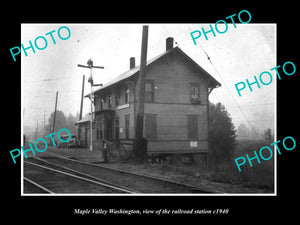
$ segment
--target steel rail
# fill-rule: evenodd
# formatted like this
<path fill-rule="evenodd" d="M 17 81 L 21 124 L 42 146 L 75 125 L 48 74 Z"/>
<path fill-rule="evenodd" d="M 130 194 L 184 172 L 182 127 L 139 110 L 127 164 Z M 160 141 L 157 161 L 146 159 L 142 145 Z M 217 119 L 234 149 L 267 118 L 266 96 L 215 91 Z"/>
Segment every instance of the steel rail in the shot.
<path fill-rule="evenodd" d="M 128 191 L 132 193 L 139 193 L 139 192 L 123 186 L 121 185 L 117 185 L 110 182 L 94 176 L 81 172 L 77 170 L 72 169 L 68 167 L 66 167 L 59 165 L 53 163 L 39 157 L 35 157 L 34 159 L 45 163 L 52 166 L 57 167 L 64 170 L 71 171 L 71 172 L 79 174 L 83 176 L 88 177 L 95 180 L 100 182 L 103 183 L 120 188 Z"/>
<path fill-rule="evenodd" d="M 130 194 L 134 194 L 136 192 L 133 192 L 130 190 L 115 186 L 110 184 L 104 183 L 100 181 L 95 181 L 100 179 L 96 178 L 93 177 L 94 180 L 89 179 L 84 177 L 69 173 L 65 172 L 55 169 L 42 165 L 39 164 L 26 161 L 23 162 L 29 164 L 31 164 L 30 165 L 41 168 L 60 174 L 81 180 L 91 183 L 106 187 L 111 189 L 123 192 Z M 73 171 L 79 174 L 80 174 L 80 172 L 76 171 Z M 83 174 L 85 175 L 83 176 L 87 176 L 92 177 L 92 176 Z M 57 166 L 55 167 L 59 167 L 61 166 Z M 69 168 L 68 170 L 70 170 Z M 84 173 L 81 173 L 82 174 Z"/>
<path fill-rule="evenodd" d="M 62 156 L 58 156 L 57 154 L 51 154 L 55 157 L 59 159 L 62 159 L 79 163 L 91 166 L 109 170 L 121 173 L 138 176 L 146 178 L 151 179 L 158 181 L 172 184 L 181 186 L 195 190 L 200 191 L 207 193 L 220 194 L 224 194 L 224 192 L 217 191 L 215 190 L 211 190 L 206 188 L 193 186 L 191 185 L 185 184 L 175 181 L 173 181 L 159 177 L 157 177 L 152 175 L 140 174 L 142 173 L 124 171 L 119 169 L 106 167 L 107 166 L 93 164 L 88 162 L 81 161 L 79 160 L 66 157 Z"/>
<path fill-rule="evenodd" d="M 24 175 L 23 178 L 23 179 L 28 182 L 37 187 L 48 193 L 52 194 L 56 194 L 55 193 L 43 186 L 35 182 L 30 179 L 25 177 Z"/>

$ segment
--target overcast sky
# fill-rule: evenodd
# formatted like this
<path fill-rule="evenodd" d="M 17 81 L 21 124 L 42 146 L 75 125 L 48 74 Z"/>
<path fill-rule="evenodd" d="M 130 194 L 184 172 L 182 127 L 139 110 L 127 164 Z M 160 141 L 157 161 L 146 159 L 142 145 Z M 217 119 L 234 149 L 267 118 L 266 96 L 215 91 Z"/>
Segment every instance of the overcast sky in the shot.
<path fill-rule="evenodd" d="M 43 124 L 44 114 L 47 121 L 55 106 L 55 92 L 59 92 L 57 109 L 64 111 L 67 117 L 69 113 L 75 115 L 80 109 L 80 104 L 82 80 L 82 75 L 86 74 L 85 95 L 91 90 L 88 81 L 89 69 L 79 68 L 77 64 L 86 64 L 89 58 L 93 59 L 95 65 L 104 66 L 105 69 L 93 69 L 94 83 L 105 83 L 129 69 L 129 58 L 133 56 L 136 60 L 136 65 L 140 65 L 141 40 L 143 24 L 22 24 L 22 34 L 21 41 L 25 48 L 29 45 L 29 39 L 33 44 L 36 37 L 43 36 L 48 39 L 48 45 L 43 51 L 37 50 L 34 55 L 31 50 L 27 50 L 27 58 L 22 51 L 22 100 L 24 120 L 24 125 L 35 127 L 38 119 L 39 124 Z M 276 85 L 275 72 L 271 72 L 274 78 L 272 83 L 259 89 L 253 85 L 253 93 L 246 89 L 242 92 L 242 97 L 238 96 L 234 84 L 245 80 L 254 81 L 253 75 L 259 76 L 261 72 L 267 71 L 276 66 L 276 24 L 252 24 L 236 24 L 238 28 L 234 28 L 232 24 L 228 24 L 228 31 L 223 34 L 216 33 L 216 38 L 210 33 L 207 41 L 203 36 L 198 39 L 198 44 L 194 45 L 190 35 L 191 30 L 209 29 L 209 24 L 149 24 L 148 49 L 147 60 L 155 57 L 165 51 L 165 39 L 170 36 L 174 38 L 177 46 L 181 49 L 216 79 L 221 83 L 222 87 L 213 90 L 209 97 L 212 103 L 220 102 L 225 105 L 237 127 L 242 121 L 248 127 L 245 117 L 238 106 L 239 105 L 249 121 L 253 126 L 263 129 L 274 127 Z M 57 44 L 54 45 L 50 37 L 44 34 L 57 29 L 62 26 L 68 26 L 71 32 L 71 37 L 65 41 L 58 38 L 56 31 L 53 35 Z M 89 112 L 89 99 L 84 99 L 84 114 Z M 207 52 L 214 66 L 209 62 L 203 49 Z M 62 31 L 62 36 L 66 30 Z"/>

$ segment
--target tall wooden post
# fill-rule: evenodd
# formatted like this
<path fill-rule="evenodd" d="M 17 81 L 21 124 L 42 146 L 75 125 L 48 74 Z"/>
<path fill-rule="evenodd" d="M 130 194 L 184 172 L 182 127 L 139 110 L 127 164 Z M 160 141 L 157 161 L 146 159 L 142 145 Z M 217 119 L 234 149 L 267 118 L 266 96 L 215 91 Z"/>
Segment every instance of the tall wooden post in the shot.
<path fill-rule="evenodd" d="M 35 134 L 35 139 L 37 139 L 38 135 L 38 121 L 37 119 L 37 124 Z"/>
<path fill-rule="evenodd" d="M 140 70 L 137 85 L 137 103 L 136 101 L 137 107 L 136 123 L 135 138 L 135 146 L 134 150 L 136 162 L 139 163 L 143 163 L 146 158 L 147 154 L 147 150 L 143 140 L 143 131 L 144 115 L 144 111 L 145 79 L 145 70 L 147 59 L 147 55 L 148 33 L 148 26 L 143 26 L 142 40 L 141 53 L 141 57 Z"/>
<path fill-rule="evenodd" d="M 92 69 L 91 67 L 90 74 L 90 79 L 91 77 L 90 81 L 91 85 L 90 84 L 91 89 L 90 100 L 91 98 L 90 105 L 91 112 L 90 117 L 90 151 L 93 151 L 93 127 L 92 129 L 93 121 L 93 100 L 94 102 L 93 95 L 93 90 L 92 86 L 93 87 L 92 73 Z"/>
<path fill-rule="evenodd" d="M 95 85 L 94 86 L 92 72 L 92 68 L 96 68 L 103 69 L 105 68 L 102 66 L 94 66 L 93 63 L 92 59 L 89 59 L 87 62 L 87 66 L 79 64 L 77 65 L 80 67 L 89 68 L 90 70 L 90 77 L 87 81 L 91 83 L 91 92 L 90 96 L 91 104 L 91 109 L 90 126 L 90 151 L 94 150 L 93 149 L 92 127 L 93 121 L 93 102 L 94 100 L 93 95 L 93 91 L 92 87 L 95 86 L 101 86 L 103 84 Z"/>
<path fill-rule="evenodd" d="M 46 136 L 46 128 L 45 130 L 46 127 L 45 122 L 46 124 L 45 119 L 45 115 L 44 113 L 44 117 L 43 124 L 44 122 L 43 131 L 44 129 L 43 135 Z"/>
<path fill-rule="evenodd" d="M 80 108 L 79 121 L 82 119 L 83 103 L 84 93 L 84 91 L 85 75 L 83 75 L 82 87 L 81 100 Z M 81 142 L 81 128 L 79 124 L 78 126 L 78 137 Z"/>
<path fill-rule="evenodd" d="M 53 125 L 52 132 L 54 132 L 55 128 L 56 113 L 57 107 L 58 94 L 58 90 L 56 93 L 55 109 L 54 114 Z"/>
<path fill-rule="evenodd" d="M 82 118 L 83 103 L 84 93 L 84 87 L 85 79 L 85 75 L 83 75 L 82 87 L 81 102 L 80 109 L 79 120 L 83 119 Z"/>

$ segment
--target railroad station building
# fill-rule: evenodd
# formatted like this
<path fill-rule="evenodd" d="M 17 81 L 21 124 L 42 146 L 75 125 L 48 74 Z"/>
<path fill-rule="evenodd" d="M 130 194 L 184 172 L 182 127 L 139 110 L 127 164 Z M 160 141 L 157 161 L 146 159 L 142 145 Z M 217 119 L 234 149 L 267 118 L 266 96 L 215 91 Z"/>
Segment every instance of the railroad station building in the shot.
<path fill-rule="evenodd" d="M 221 86 L 221 84 L 209 74 L 199 65 L 178 47 L 173 46 L 174 39 L 170 37 L 166 39 L 166 50 L 161 54 L 147 61 L 145 72 L 145 97 L 144 120 L 144 131 L 143 136 L 148 140 L 148 154 L 191 153 L 205 153 L 209 152 L 208 121 L 209 94 L 213 89 Z M 135 133 L 136 104 L 136 88 L 140 67 L 135 65 L 135 58 L 131 56 L 129 70 L 118 76 L 103 86 L 94 90 L 94 99 L 93 148 L 102 148 L 102 140 L 133 140 Z M 81 133 L 80 140 L 87 148 L 89 145 L 89 115 L 76 123 L 81 127 Z"/>

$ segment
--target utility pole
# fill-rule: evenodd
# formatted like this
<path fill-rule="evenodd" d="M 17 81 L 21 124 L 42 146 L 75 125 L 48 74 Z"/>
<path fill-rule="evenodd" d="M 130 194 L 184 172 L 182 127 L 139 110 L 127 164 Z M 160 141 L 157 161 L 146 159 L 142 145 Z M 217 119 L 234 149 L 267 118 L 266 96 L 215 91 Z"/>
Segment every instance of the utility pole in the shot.
<path fill-rule="evenodd" d="M 44 117 L 43 124 L 44 122 L 43 126 L 44 124 L 43 128 L 44 132 L 44 136 L 46 136 L 45 123 L 45 114 L 44 112 Z"/>
<path fill-rule="evenodd" d="M 80 109 L 79 120 L 83 119 L 82 118 L 82 114 L 83 104 L 84 90 L 85 79 L 85 75 L 83 75 L 82 86 L 81 102 Z"/>
<path fill-rule="evenodd" d="M 55 125 L 56 115 L 57 106 L 58 96 L 58 92 L 57 90 L 56 95 L 55 107 L 54 116 L 53 122 L 52 133 L 53 133 L 55 129 Z"/>
<path fill-rule="evenodd" d="M 82 89 L 81 100 L 80 109 L 79 120 L 83 119 L 82 118 L 83 103 L 84 93 L 84 87 L 85 79 L 85 75 L 83 75 L 82 85 Z M 78 138 L 80 138 L 79 140 L 81 141 L 81 128 L 79 124 L 78 129 Z"/>
<path fill-rule="evenodd" d="M 136 122 L 135 143 L 135 156 L 136 162 L 141 163 L 143 163 L 146 158 L 147 154 L 147 150 L 144 141 L 143 134 L 144 112 L 145 79 L 145 70 L 147 59 L 147 55 L 148 33 L 148 26 L 143 26 L 142 41 L 141 51 L 141 55 L 140 70 L 137 85 L 137 95 L 138 93 L 137 100 L 137 113 Z"/>
<path fill-rule="evenodd" d="M 93 115 L 93 103 L 94 99 L 93 95 L 93 91 L 92 87 L 95 86 L 100 86 L 103 84 L 97 84 L 97 85 L 93 83 L 92 68 L 96 68 L 103 69 L 105 68 L 102 66 L 94 66 L 93 63 L 92 59 L 89 59 L 87 62 L 87 66 L 79 64 L 78 63 L 78 67 L 89 68 L 90 70 L 90 76 L 88 80 L 89 83 L 90 81 L 91 87 L 91 92 L 90 96 L 91 104 L 91 109 L 90 126 L 90 151 L 94 150 L 93 149 L 92 140 L 92 133 Z"/>
<path fill-rule="evenodd" d="M 38 135 L 38 119 L 37 121 L 37 125 L 35 135 L 35 139 L 37 139 Z"/>

